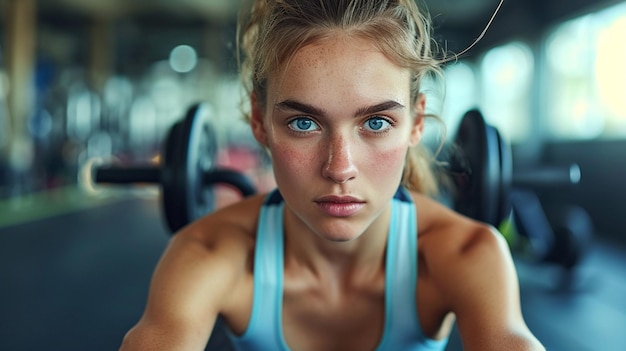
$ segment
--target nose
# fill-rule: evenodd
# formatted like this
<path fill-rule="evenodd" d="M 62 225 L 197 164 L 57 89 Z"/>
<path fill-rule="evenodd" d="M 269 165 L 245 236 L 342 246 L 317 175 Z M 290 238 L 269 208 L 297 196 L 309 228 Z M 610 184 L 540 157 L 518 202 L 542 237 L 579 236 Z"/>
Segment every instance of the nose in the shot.
<path fill-rule="evenodd" d="M 322 174 L 325 178 L 329 179 L 336 183 L 342 184 L 356 177 L 358 173 L 358 171 L 354 161 L 352 146 L 350 143 L 349 139 L 344 136 L 332 136 L 328 142 L 327 151 L 327 159 L 323 167 Z"/>

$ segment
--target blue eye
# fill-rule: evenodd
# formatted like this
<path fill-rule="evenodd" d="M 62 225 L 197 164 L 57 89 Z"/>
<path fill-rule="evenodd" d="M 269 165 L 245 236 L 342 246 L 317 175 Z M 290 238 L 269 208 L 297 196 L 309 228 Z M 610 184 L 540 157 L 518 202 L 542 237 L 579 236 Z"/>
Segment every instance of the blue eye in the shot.
<path fill-rule="evenodd" d="M 387 129 L 391 126 L 391 123 L 385 119 L 380 117 L 375 117 L 368 119 L 365 123 L 365 128 L 369 131 L 377 132 L 381 132 Z"/>
<path fill-rule="evenodd" d="M 292 129 L 298 132 L 308 132 L 317 130 L 319 128 L 315 122 L 314 122 L 310 119 L 300 117 L 302 118 L 297 118 L 289 122 L 288 126 Z"/>

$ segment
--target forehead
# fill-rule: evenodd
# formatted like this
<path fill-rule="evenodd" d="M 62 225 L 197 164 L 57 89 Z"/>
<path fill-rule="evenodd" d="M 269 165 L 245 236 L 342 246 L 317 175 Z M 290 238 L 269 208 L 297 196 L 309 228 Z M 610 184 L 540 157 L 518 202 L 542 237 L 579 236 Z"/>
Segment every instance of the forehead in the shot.
<path fill-rule="evenodd" d="M 404 104 L 408 102 L 410 91 L 410 71 L 396 64 L 373 43 L 367 39 L 351 37 L 346 35 L 335 35 L 305 46 L 299 49 L 290 60 L 268 77 L 268 99 L 271 104 L 281 99 L 290 98 L 299 98 L 303 96 L 307 99 L 328 101 L 328 96 L 350 98 L 360 97 L 364 99 L 376 100 L 381 99 L 392 99 Z"/>

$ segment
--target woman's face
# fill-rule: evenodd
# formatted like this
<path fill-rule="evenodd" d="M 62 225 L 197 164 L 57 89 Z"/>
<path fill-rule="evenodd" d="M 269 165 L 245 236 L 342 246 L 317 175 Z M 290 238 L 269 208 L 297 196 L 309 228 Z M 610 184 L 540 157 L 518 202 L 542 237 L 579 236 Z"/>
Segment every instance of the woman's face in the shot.
<path fill-rule="evenodd" d="M 269 77 L 266 104 L 262 107 L 256 105 L 253 98 L 252 128 L 255 136 L 271 153 L 276 182 L 286 203 L 287 223 L 296 223 L 294 230 L 309 230 L 323 238 L 334 241 L 347 241 L 362 235 L 388 209 L 389 201 L 399 187 L 408 148 L 420 141 L 423 120 L 413 115 L 423 113 L 423 100 L 413 106 L 410 97 L 410 71 L 396 65 L 367 40 L 338 36 L 301 48 L 288 65 Z"/>

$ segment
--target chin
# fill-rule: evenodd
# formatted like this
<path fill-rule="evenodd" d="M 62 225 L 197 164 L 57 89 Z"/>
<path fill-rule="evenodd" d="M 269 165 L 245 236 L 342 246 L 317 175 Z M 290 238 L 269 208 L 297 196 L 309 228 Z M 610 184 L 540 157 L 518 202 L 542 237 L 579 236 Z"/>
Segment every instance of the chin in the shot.
<path fill-rule="evenodd" d="M 318 233 L 318 236 L 323 239 L 331 242 L 335 242 L 339 243 L 344 242 L 349 242 L 359 238 L 361 234 L 357 233 L 348 233 L 342 232 L 344 233 Z"/>

